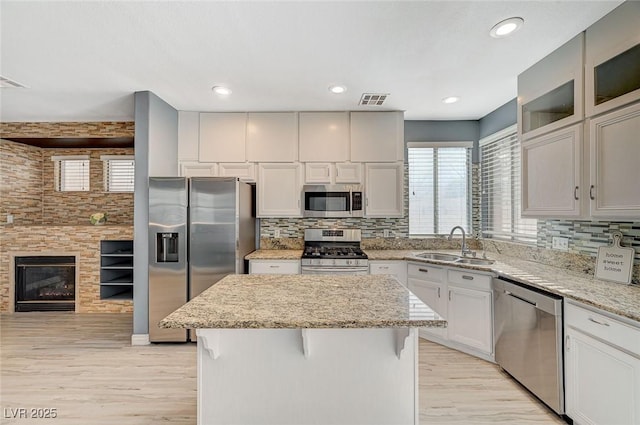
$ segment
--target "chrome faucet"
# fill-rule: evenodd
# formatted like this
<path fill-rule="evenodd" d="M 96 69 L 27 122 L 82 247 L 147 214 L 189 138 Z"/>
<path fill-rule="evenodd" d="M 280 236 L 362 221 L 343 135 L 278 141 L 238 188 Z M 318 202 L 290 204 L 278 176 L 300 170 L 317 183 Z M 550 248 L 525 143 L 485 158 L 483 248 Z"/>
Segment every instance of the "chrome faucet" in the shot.
<path fill-rule="evenodd" d="M 460 229 L 462 233 L 462 239 L 461 254 L 463 257 L 467 254 L 471 254 L 472 252 L 466 245 L 466 235 L 463 227 L 459 226 L 454 226 L 456 227 L 453 227 L 448 238 L 451 242 L 454 233 L 456 229 Z"/>

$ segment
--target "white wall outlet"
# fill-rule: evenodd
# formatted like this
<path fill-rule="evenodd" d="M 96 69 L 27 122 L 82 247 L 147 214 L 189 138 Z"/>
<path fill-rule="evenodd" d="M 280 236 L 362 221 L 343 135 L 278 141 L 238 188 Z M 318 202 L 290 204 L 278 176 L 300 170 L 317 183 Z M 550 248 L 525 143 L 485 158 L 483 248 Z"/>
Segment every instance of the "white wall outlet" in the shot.
<path fill-rule="evenodd" d="M 279 238 L 281 237 L 280 230 L 279 228 L 275 228 L 274 231 L 274 236 L 275 238 Z"/>
<path fill-rule="evenodd" d="M 7 224 L 12 224 L 14 220 L 14 216 L 11 214 L 7 214 L 6 219 Z"/>
<path fill-rule="evenodd" d="M 386 239 L 387 238 L 391 237 L 391 230 L 387 229 L 384 229 L 383 231 L 383 235 Z"/>
<path fill-rule="evenodd" d="M 554 236 L 553 238 L 552 236 L 552 248 L 558 250 L 564 251 L 568 251 L 568 238 L 562 237 L 558 237 Z"/>

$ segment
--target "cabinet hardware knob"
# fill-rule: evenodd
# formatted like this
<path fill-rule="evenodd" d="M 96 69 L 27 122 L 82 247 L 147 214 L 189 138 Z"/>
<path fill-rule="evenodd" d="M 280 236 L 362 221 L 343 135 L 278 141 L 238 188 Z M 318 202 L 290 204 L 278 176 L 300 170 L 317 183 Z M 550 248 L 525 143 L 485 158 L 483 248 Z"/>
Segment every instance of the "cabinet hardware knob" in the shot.
<path fill-rule="evenodd" d="M 270 265 L 270 268 L 279 268 L 279 265 Z"/>
<path fill-rule="evenodd" d="M 579 186 L 575 186 L 574 193 L 574 198 L 575 200 L 579 200 L 578 193 Z"/>
<path fill-rule="evenodd" d="M 450 302 L 451 300 L 451 290 L 449 290 L 448 293 L 448 298 Z"/>
<path fill-rule="evenodd" d="M 594 319 L 590 317 L 589 316 L 588 320 L 599 325 L 606 326 L 610 326 L 609 324 L 605 322 L 601 322 Z"/>
<path fill-rule="evenodd" d="M 568 334 L 565 338 L 565 344 L 567 353 L 569 350 L 570 352 L 570 343 L 569 345 L 570 340 L 570 336 Z"/>
<path fill-rule="evenodd" d="M 465 275 L 463 275 L 462 278 L 466 280 L 473 280 L 474 278 L 473 276 Z"/>
<path fill-rule="evenodd" d="M 589 195 L 591 200 L 595 200 L 595 197 L 593 192 L 595 188 L 595 186 L 593 185 L 591 185 L 589 191 Z"/>
<path fill-rule="evenodd" d="M 428 269 L 419 268 L 418 270 L 421 272 L 427 273 L 428 271 Z"/>
<path fill-rule="evenodd" d="M 441 296 L 441 289 L 439 286 L 437 289 L 437 295 L 439 299 Z"/>

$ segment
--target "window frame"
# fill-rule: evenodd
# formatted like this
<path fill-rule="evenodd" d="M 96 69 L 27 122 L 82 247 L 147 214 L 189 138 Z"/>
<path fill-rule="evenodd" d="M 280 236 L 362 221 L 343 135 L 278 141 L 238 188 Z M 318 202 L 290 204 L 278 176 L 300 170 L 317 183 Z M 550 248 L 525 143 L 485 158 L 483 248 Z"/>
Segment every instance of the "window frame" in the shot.
<path fill-rule="evenodd" d="M 91 189 L 91 163 L 89 155 L 69 155 L 65 156 L 52 156 L 51 159 L 54 163 L 54 191 L 59 192 L 89 192 Z M 72 189 L 74 190 L 66 189 L 63 183 L 66 181 L 65 174 L 65 162 L 72 162 L 81 161 L 86 163 L 86 173 L 83 173 L 80 179 L 83 184 L 86 177 L 86 185 L 80 190 Z"/>
<path fill-rule="evenodd" d="M 107 193 L 133 193 L 135 189 L 135 155 L 101 155 L 100 158 L 103 164 L 103 191 Z M 133 168 L 133 178 L 131 182 L 131 190 L 111 190 L 112 175 L 111 174 L 112 169 L 111 164 L 112 161 L 128 161 L 132 162 Z"/>
<path fill-rule="evenodd" d="M 411 167 L 409 159 L 409 149 L 425 149 L 464 148 L 467 150 L 466 155 L 466 209 L 466 223 L 461 223 L 468 235 L 473 234 L 473 221 L 472 216 L 473 212 L 473 186 L 472 182 L 473 166 L 473 141 L 453 141 L 449 142 L 443 141 L 415 141 L 407 143 L 407 165 L 409 170 L 407 186 L 409 202 L 409 207 L 407 215 L 409 232 L 409 237 L 430 237 L 448 235 L 450 232 L 439 229 L 438 220 L 434 216 L 434 229 L 440 231 L 435 233 L 411 233 L 411 175 L 410 171 Z M 438 202 L 438 189 L 441 185 L 439 180 L 437 180 L 437 152 L 434 158 L 434 181 L 435 185 L 434 190 L 434 214 L 437 214 Z"/>

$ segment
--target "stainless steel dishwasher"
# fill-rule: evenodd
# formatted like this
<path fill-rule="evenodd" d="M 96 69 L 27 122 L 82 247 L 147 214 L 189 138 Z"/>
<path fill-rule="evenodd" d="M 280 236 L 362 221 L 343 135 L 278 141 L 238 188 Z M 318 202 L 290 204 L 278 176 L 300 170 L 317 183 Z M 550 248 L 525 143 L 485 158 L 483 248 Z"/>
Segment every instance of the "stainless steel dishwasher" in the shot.
<path fill-rule="evenodd" d="M 507 372 L 558 414 L 564 414 L 563 355 L 563 342 L 562 297 L 528 288 L 503 278 L 497 278 L 493 280 L 494 296 L 494 334 L 496 362 Z"/>

